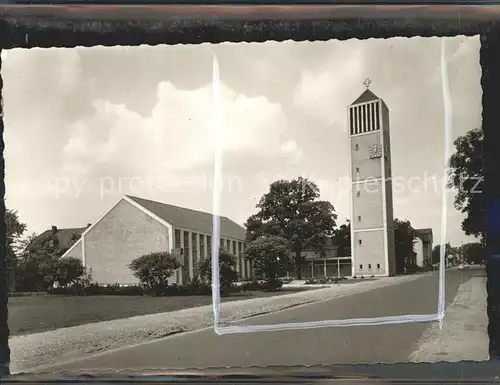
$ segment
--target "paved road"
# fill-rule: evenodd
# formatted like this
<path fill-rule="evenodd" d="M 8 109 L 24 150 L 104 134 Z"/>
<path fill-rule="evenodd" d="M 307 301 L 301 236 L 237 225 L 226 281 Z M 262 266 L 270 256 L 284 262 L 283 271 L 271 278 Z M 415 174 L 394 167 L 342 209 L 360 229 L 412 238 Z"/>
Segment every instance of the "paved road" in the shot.
<path fill-rule="evenodd" d="M 50 370 L 116 369 L 173 368 L 237 366 L 298 365 L 328 364 L 379 363 L 407 362 L 409 356 L 416 348 L 418 339 L 430 324 L 402 324 L 398 325 L 368 326 L 345 328 L 329 328 L 217 336 L 211 328 L 177 335 L 152 342 L 109 352 L 94 357 L 52 368 Z M 258 324 L 311 321 L 329 319 L 340 319 L 394 315 L 435 313 L 437 308 L 438 274 L 432 273 L 414 281 L 319 303 L 301 306 L 245 320 L 245 323 Z M 471 269 L 462 271 L 448 270 L 446 276 L 446 304 L 452 301 L 460 284 L 475 275 L 484 275 L 484 270 Z"/>

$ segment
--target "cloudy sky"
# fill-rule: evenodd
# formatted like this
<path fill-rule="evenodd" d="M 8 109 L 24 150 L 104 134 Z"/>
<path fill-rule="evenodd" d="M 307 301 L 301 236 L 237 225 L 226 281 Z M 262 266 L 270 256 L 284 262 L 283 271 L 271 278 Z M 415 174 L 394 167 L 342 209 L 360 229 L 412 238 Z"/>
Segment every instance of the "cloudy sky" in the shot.
<path fill-rule="evenodd" d="M 266 43 L 177 46 L 10 50 L 2 51 L 4 84 L 7 206 L 18 210 L 21 220 L 28 224 L 29 232 L 40 232 L 55 224 L 59 227 L 80 227 L 95 220 L 124 193 L 205 211 L 212 212 L 212 194 L 214 138 L 213 131 L 212 62 L 215 53 L 220 67 L 220 94 L 224 172 L 221 213 L 242 224 L 255 210 L 255 204 L 275 179 L 308 176 L 320 185 L 322 198 L 332 202 L 342 223 L 349 214 L 349 204 L 345 181 L 349 168 L 346 107 L 364 91 L 363 80 L 368 76 L 372 81 L 370 89 L 386 101 L 391 113 L 393 175 L 409 181 L 407 188 L 394 191 L 395 217 L 410 220 L 415 228 L 432 227 L 436 245 L 441 240 L 442 189 L 433 187 L 432 177 L 444 178 L 444 115 L 440 66 L 441 38 L 396 38 L 388 40 Z M 479 126 L 481 117 L 479 38 L 459 37 L 445 40 L 453 113 L 453 138 Z M 467 239 L 460 230 L 461 215 L 453 207 L 450 192 L 446 238 L 455 244 Z"/>

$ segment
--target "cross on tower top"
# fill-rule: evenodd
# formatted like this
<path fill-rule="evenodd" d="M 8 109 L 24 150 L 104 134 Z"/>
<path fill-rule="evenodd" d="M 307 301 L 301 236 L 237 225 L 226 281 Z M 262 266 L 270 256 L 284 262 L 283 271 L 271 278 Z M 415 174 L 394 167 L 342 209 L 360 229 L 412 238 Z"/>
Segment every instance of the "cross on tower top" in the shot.
<path fill-rule="evenodd" d="M 368 89 L 371 83 L 371 80 L 368 78 L 366 78 L 363 83 L 366 88 Z"/>

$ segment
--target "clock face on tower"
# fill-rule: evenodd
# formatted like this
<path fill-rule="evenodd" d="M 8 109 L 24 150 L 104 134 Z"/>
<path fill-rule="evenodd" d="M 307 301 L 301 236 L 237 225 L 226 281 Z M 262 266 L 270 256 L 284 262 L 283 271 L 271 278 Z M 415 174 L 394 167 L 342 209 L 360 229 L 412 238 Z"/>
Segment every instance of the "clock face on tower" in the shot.
<path fill-rule="evenodd" d="M 369 147 L 369 155 L 370 159 L 378 158 L 382 157 L 382 145 L 380 144 L 374 144 Z"/>

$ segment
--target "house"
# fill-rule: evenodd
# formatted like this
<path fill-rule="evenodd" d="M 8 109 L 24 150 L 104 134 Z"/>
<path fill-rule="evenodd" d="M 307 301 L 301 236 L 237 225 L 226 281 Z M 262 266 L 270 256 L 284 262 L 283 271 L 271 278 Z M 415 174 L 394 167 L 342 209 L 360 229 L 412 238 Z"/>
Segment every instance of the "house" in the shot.
<path fill-rule="evenodd" d="M 52 226 L 50 230 L 45 231 L 36 237 L 27 245 L 26 250 L 28 251 L 38 251 L 45 247 L 46 247 L 53 251 L 56 255 L 60 256 L 64 254 L 73 244 L 79 240 L 82 234 L 90 225 L 90 223 L 87 227 L 79 228 L 58 229 L 57 226 Z"/>
<path fill-rule="evenodd" d="M 62 257 L 75 257 L 81 259 L 84 266 L 92 269 L 93 280 L 101 284 L 111 284 L 132 285 L 138 283 L 128 266 L 131 261 L 143 255 L 154 252 L 169 251 L 181 259 L 182 267 L 176 271 L 170 283 L 187 284 L 196 274 L 196 266 L 201 262 L 211 257 L 213 218 L 211 214 L 126 195 L 121 198 L 95 222 L 83 232 L 81 237 Z M 252 277 L 250 264 L 242 258 L 246 229 L 226 217 L 220 217 L 220 246 L 237 256 L 237 271 L 244 280 Z"/>
<path fill-rule="evenodd" d="M 431 228 L 425 228 L 423 229 L 415 229 L 416 237 L 414 245 L 415 259 L 416 265 L 420 267 L 424 267 L 432 264 L 433 233 Z"/>

